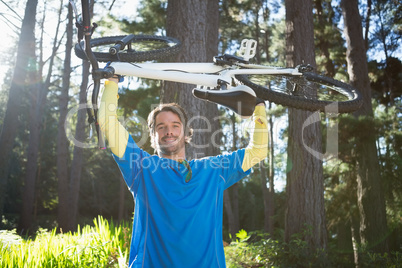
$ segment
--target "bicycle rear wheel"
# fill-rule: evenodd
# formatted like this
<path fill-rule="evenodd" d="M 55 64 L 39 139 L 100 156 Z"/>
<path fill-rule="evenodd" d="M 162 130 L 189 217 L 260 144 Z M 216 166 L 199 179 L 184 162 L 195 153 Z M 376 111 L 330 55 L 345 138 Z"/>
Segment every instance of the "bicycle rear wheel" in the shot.
<path fill-rule="evenodd" d="M 359 109 L 362 104 L 362 98 L 359 92 L 349 85 L 337 80 L 310 72 L 304 72 L 301 76 L 272 74 L 273 75 L 236 75 L 237 80 L 253 89 L 258 97 L 284 106 L 306 110 L 339 113 L 346 113 L 353 112 Z"/>
<path fill-rule="evenodd" d="M 129 49 L 121 50 L 115 55 L 111 55 L 109 52 L 109 48 L 116 44 L 116 43 L 121 40 L 126 36 L 113 36 L 91 39 L 91 46 L 97 61 L 102 62 L 116 61 L 127 62 L 137 62 L 162 59 L 175 55 L 179 52 L 181 45 L 180 41 L 171 37 L 146 35 L 135 35 L 129 45 Z M 83 41 L 75 45 L 75 54 L 80 58 L 86 60 L 87 58 Z"/>

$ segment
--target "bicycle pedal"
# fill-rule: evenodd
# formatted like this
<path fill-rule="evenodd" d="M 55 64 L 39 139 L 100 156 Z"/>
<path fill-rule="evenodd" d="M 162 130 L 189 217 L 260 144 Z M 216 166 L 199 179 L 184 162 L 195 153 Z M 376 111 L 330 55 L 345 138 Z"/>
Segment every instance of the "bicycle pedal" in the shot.
<path fill-rule="evenodd" d="M 254 57 L 256 53 L 257 43 L 257 41 L 252 39 L 243 39 L 241 42 L 240 48 L 238 52 L 239 55 L 244 58 L 244 60 L 248 61 L 249 59 Z"/>

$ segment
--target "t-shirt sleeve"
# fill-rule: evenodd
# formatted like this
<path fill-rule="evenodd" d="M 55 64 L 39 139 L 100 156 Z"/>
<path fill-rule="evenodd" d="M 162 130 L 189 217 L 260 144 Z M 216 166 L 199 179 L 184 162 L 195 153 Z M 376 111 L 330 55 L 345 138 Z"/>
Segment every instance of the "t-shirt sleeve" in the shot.
<path fill-rule="evenodd" d="M 242 165 L 245 153 L 245 149 L 241 149 L 234 152 L 217 156 L 211 161 L 217 161 L 216 164 L 220 165 L 221 171 L 221 175 L 220 175 L 224 182 L 224 189 L 228 188 L 246 176 L 250 174 L 251 170 L 244 171 L 242 168 Z"/>
<path fill-rule="evenodd" d="M 131 192 L 135 195 L 137 192 L 139 184 L 139 177 L 142 171 L 141 166 L 142 159 L 150 155 L 137 146 L 131 135 L 129 135 L 127 146 L 124 155 L 121 157 L 116 156 L 118 155 L 112 154 L 117 164 L 128 187 Z"/>

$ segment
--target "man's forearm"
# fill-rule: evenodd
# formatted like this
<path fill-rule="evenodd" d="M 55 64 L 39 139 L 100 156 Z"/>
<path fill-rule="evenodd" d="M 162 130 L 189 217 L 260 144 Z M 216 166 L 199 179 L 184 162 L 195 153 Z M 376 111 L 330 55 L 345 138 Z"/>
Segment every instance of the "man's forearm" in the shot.
<path fill-rule="evenodd" d="M 252 137 L 249 144 L 245 150 L 245 154 L 244 159 L 242 165 L 242 170 L 246 171 L 259 162 L 266 158 L 268 151 L 268 134 L 266 113 L 264 104 L 260 104 L 256 106 L 252 119 L 254 123 L 254 127 Z"/>
<path fill-rule="evenodd" d="M 112 152 L 119 157 L 123 156 L 127 145 L 128 139 L 128 133 L 126 129 L 121 125 L 117 118 L 117 114 L 118 90 L 117 82 L 110 78 L 111 81 L 105 81 L 105 86 L 101 101 L 101 104 L 98 113 L 98 118 L 101 130 L 105 135 L 108 141 L 108 144 Z"/>

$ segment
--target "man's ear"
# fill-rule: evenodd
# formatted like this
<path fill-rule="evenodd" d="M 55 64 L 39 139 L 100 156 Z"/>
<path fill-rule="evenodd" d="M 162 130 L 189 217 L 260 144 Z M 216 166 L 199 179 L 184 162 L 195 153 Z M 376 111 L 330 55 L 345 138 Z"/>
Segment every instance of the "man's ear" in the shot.
<path fill-rule="evenodd" d="M 186 136 L 185 134 L 184 139 L 186 145 L 190 143 L 191 139 L 191 137 L 187 135 Z"/>

